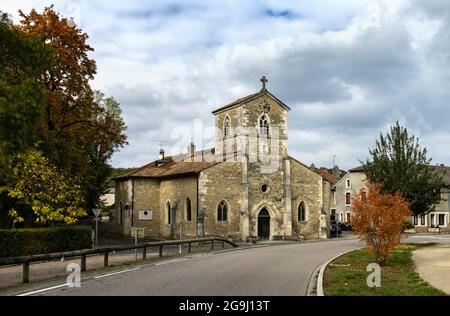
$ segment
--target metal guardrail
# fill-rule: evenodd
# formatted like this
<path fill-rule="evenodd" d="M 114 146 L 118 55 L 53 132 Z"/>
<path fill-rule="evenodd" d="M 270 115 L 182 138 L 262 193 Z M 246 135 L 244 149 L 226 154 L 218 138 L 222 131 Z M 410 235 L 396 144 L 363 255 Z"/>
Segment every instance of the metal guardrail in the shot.
<path fill-rule="evenodd" d="M 225 248 L 225 242 L 235 247 L 239 246 L 230 239 L 219 237 L 212 237 L 210 238 L 206 238 L 182 240 L 174 240 L 144 243 L 136 245 L 123 245 L 106 247 L 102 248 L 81 250 L 47 254 L 42 254 L 18 257 L 4 258 L 0 258 L 0 266 L 23 264 L 23 283 L 29 283 L 30 263 L 35 262 L 58 260 L 62 258 L 68 258 L 81 257 L 81 271 L 86 271 L 86 264 L 87 256 L 102 254 L 104 255 L 104 267 L 109 267 L 109 253 L 120 251 L 132 250 L 137 249 L 142 249 L 143 259 L 145 262 L 147 255 L 147 248 L 155 247 L 159 247 L 159 257 L 163 257 L 163 247 L 168 246 L 188 244 L 188 253 L 191 253 L 193 243 L 203 243 L 210 242 L 212 251 L 214 248 L 214 242 L 222 242 L 222 248 Z"/>

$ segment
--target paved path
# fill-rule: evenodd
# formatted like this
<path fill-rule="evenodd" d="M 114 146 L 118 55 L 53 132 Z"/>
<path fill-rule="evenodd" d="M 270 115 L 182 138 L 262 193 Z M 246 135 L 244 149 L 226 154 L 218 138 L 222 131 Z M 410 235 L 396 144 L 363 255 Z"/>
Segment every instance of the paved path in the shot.
<path fill-rule="evenodd" d="M 449 294 L 450 294 L 450 243 L 442 244 L 417 250 L 413 252 L 413 259 L 415 262 L 417 271 L 420 273 L 421 277 L 434 287 Z"/>
<path fill-rule="evenodd" d="M 196 296 L 226 296 L 255 295 L 259 296 L 284 295 L 305 295 L 312 274 L 316 267 L 338 254 L 362 246 L 356 238 L 347 239 L 272 246 L 222 252 L 206 255 L 199 255 L 142 266 L 135 270 L 124 270 L 123 273 L 83 280 L 80 288 L 71 288 L 63 287 L 37 294 L 41 295 L 65 295 L 69 296 L 84 295 L 141 295 Z"/>

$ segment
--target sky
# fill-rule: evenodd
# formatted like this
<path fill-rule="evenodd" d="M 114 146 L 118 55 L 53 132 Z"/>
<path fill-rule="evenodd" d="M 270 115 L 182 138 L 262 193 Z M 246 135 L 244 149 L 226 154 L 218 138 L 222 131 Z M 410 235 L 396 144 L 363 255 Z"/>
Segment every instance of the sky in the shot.
<path fill-rule="evenodd" d="M 73 17 L 78 26 L 90 36 L 88 42 L 95 50 L 90 56 L 97 61 L 98 72 L 92 85 L 120 102 L 130 144 L 113 155 L 112 164 L 116 167 L 137 167 L 156 159 L 159 152 L 158 140 L 169 141 L 167 151 L 180 151 L 190 143 L 179 131 L 205 130 L 214 126 L 212 111 L 239 98 L 258 91 L 262 85 L 259 80 L 263 74 L 269 78 L 268 89 L 292 109 L 289 114 L 289 154 L 309 165 L 331 167 L 334 159 L 343 170 L 354 167 L 369 156 L 368 150 L 373 147 L 380 132 L 386 132 L 397 120 L 418 137 L 434 164 L 450 165 L 450 0 L 359 0 L 247 1 L 165 0 L 140 1 L 136 0 L 118 1 L 95 0 L 83 1 L 0 0 L 0 10 L 11 14 L 18 21 L 17 9 L 29 12 L 33 7 L 38 11 L 51 4 L 64 16 Z M 197 147 L 209 148 L 212 141 L 205 138 Z"/>

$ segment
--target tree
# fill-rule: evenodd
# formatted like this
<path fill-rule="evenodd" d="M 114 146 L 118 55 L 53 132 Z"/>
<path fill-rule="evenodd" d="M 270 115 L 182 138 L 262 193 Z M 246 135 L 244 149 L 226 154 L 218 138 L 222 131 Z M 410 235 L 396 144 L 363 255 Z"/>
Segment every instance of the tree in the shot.
<path fill-rule="evenodd" d="M 39 37 L 35 36 L 24 38 L 19 30 L 15 27 L 6 14 L 0 12 L 0 169 L 6 165 L 11 157 L 33 145 L 37 139 L 36 126 L 43 116 L 44 100 L 44 85 L 38 82 L 41 76 L 53 63 L 53 50 L 44 44 Z"/>
<path fill-rule="evenodd" d="M 433 211 L 436 204 L 440 202 L 440 190 L 443 185 L 441 177 L 430 167 L 431 159 L 427 158 L 427 148 L 421 149 L 419 143 L 419 139 L 414 136 L 409 136 L 407 129 L 403 127 L 397 122 L 386 135 L 380 134 L 380 138 L 376 142 L 376 147 L 370 150 L 371 160 L 363 163 L 365 172 L 370 181 L 381 184 L 381 192 L 395 194 L 399 191 L 410 204 L 410 207 L 415 216 Z"/>
<path fill-rule="evenodd" d="M 366 188 L 362 188 L 359 195 L 352 199 L 352 207 L 354 211 L 352 222 L 353 231 L 363 239 L 367 244 L 369 252 L 374 253 L 376 259 L 379 264 L 384 265 L 389 257 L 394 247 L 399 244 L 405 223 L 411 214 L 409 207 L 410 204 L 405 200 L 399 192 L 393 195 L 388 193 L 381 193 L 381 185 L 367 183 Z"/>
<path fill-rule="evenodd" d="M 15 223 L 23 222 L 27 216 L 32 215 L 35 223 L 49 224 L 58 223 L 75 223 L 77 219 L 86 215 L 86 211 L 83 207 L 83 200 L 80 199 L 81 193 L 80 185 L 75 182 L 67 179 L 53 166 L 49 162 L 39 150 L 31 149 L 23 153 L 18 154 L 13 160 L 13 166 L 8 174 L 7 184 L 0 189 L 7 193 L 10 198 L 17 200 L 22 207 L 19 209 L 13 208 L 9 210 L 9 215 Z"/>
<path fill-rule="evenodd" d="M 66 176 L 79 178 L 83 188 L 83 196 L 88 209 L 98 206 L 98 200 L 105 190 L 106 181 L 112 171 L 108 162 L 114 151 L 127 144 L 124 132 L 126 127 L 121 117 L 120 105 L 112 98 L 107 98 L 100 92 L 94 92 L 91 88 L 90 83 L 96 72 L 96 63 L 87 55 L 94 49 L 87 43 L 88 35 L 74 25 L 72 21 L 60 16 L 52 7 L 45 8 L 41 14 L 33 10 L 27 15 L 20 11 L 22 19 L 20 29 L 26 37 L 31 36 L 39 36 L 41 41 L 53 49 L 56 53 L 55 63 L 48 69 L 39 81 L 46 86 L 45 99 L 44 118 L 39 126 L 39 134 L 41 139 L 40 148 L 48 158 L 50 162 L 63 171 Z"/>

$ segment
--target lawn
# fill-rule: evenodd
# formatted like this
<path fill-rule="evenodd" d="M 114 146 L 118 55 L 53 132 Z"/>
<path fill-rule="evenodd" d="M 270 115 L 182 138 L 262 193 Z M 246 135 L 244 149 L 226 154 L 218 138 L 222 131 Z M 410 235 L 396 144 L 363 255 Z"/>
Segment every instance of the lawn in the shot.
<path fill-rule="evenodd" d="M 329 265 L 325 271 L 324 280 L 324 292 L 326 296 L 441 296 L 446 294 L 432 287 L 426 282 L 420 278 L 419 274 L 415 271 L 415 267 L 412 258 L 412 252 L 417 249 L 429 246 L 432 244 L 405 244 L 397 247 L 388 261 L 386 266 L 381 267 L 381 288 L 369 288 L 366 282 L 367 278 L 371 272 L 366 271 L 368 264 L 376 262 L 374 256 L 368 253 L 367 249 L 357 250 L 340 257 Z"/>

